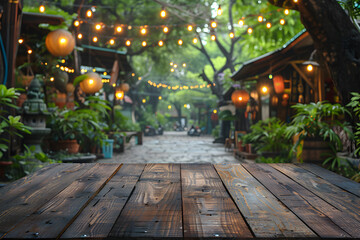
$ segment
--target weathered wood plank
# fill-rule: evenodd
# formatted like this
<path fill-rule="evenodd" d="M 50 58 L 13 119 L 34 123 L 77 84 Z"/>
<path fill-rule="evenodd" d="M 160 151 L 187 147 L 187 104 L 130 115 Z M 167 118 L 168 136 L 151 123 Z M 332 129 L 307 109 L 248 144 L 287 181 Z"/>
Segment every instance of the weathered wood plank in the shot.
<path fill-rule="evenodd" d="M 135 189 L 128 202 L 121 213 L 109 235 L 112 238 L 182 238 L 182 220 L 181 197 L 180 174 L 180 165 L 172 164 L 148 164 L 145 168 L 143 173 L 139 181 L 136 185 Z"/>
<path fill-rule="evenodd" d="M 313 173 L 322 178 L 330 183 L 339 187 L 359 197 L 360 197 L 360 184 L 356 182 L 337 174 L 314 164 L 308 164 L 302 163 L 304 164 L 298 164 L 296 165 L 307 170 Z"/>
<path fill-rule="evenodd" d="M 287 237 L 292 238 L 301 237 L 303 238 L 316 237 L 317 235 L 311 231 L 308 227 L 291 212 L 248 172 L 239 164 L 219 164 L 214 165 L 221 178 L 251 229 L 255 236 L 261 238 L 270 238 Z"/>
<path fill-rule="evenodd" d="M 219 238 L 223 239 L 230 238 L 253 238 L 250 231 L 234 203 L 227 192 L 213 166 L 209 164 L 185 164 L 181 166 L 182 188 L 183 211 L 184 233 L 184 238 Z"/>
<path fill-rule="evenodd" d="M 345 213 L 351 215 L 351 217 L 357 220 L 352 223 L 352 229 L 356 230 L 357 237 L 360 237 L 360 198 L 340 188 L 329 183 L 323 179 L 304 169 L 294 165 L 284 164 L 269 164 L 273 167 L 298 183 L 333 206 Z"/>
<path fill-rule="evenodd" d="M 8 232 L 17 224 L 22 221 L 28 216 L 34 212 L 67 187 L 76 179 L 88 171 L 95 164 L 82 165 L 84 164 L 62 164 L 47 167 L 38 171 L 33 174 L 13 183 L 4 190 L 8 190 L 0 195 L 0 237 Z"/>
<path fill-rule="evenodd" d="M 351 236 L 338 226 L 340 218 L 338 218 L 341 213 L 336 209 L 325 202 L 298 184 L 267 164 L 242 164 L 245 168 L 274 195 L 281 201 L 319 236 L 323 238 L 340 238 L 349 237 Z M 324 205 L 319 209 L 314 206 L 314 204 L 318 206 L 322 204 Z"/>
<path fill-rule="evenodd" d="M 119 169 L 121 165 L 119 164 L 97 164 L 62 191 L 37 211 L 31 215 L 15 227 L 16 228 L 5 236 L 6 239 L 32 238 L 43 239 L 54 239 L 60 236 L 63 232 L 73 221 L 76 217 L 96 195 L 106 183 Z"/>
<path fill-rule="evenodd" d="M 80 238 L 84 239 L 89 238 L 98 238 L 96 239 L 106 238 L 124 206 L 135 186 L 145 166 L 144 164 L 124 164 L 121 168 L 99 193 L 82 212 L 63 234 L 61 238 L 69 239 Z"/>

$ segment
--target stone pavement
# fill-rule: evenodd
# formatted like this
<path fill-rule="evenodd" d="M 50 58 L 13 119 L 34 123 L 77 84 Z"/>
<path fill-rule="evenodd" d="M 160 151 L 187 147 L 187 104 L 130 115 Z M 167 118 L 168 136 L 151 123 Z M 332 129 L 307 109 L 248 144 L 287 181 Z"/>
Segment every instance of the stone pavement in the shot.
<path fill-rule="evenodd" d="M 212 136 L 202 136 L 198 137 L 194 136 L 188 136 L 186 131 L 182 132 L 164 132 L 164 135 L 158 136 L 144 136 L 143 141 L 143 145 L 135 145 L 133 138 L 131 142 L 126 145 L 126 149 L 124 153 L 114 153 L 112 159 L 101 159 L 96 162 L 118 163 L 116 162 L 129 163 L 214 163 L 239 163 L 240 161 L 235 158 L 232 151 L 225 151 L 223 144 L 215 144 L 211 142 L 214 140 Z"/>

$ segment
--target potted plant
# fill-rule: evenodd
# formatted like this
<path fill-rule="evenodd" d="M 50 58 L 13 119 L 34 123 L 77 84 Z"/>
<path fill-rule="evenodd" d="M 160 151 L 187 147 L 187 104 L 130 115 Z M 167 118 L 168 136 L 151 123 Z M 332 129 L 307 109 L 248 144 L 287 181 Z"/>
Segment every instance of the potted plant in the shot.
<path fill-rule="evenodd" d="M 296 138 L 293 148 L 293 152 L 296 152 L 300 146 L 300 149 L 297 156 L 300 157 L 300 161 L 309 162 L 321 163 L 326 159 L 326 155 L 331 153 L 331 146 L 336 149 L 342 149 L 342 143 L 340 138 L 334 130 L 334 126 L 342 129 L 350 136 L 352 136 L 352 132 L 349 123 L 340 120 L 348 112 L 345 107 L 344 107 L 339 104 L 333 104 L 326 102 L 316 102 L 318 103 L 301 104 L 299 103 L 291 107 L 297 111 L 292 121 L 290 126 L 287 127 L 286 132 L 286 136 L 289 138 Z"/>

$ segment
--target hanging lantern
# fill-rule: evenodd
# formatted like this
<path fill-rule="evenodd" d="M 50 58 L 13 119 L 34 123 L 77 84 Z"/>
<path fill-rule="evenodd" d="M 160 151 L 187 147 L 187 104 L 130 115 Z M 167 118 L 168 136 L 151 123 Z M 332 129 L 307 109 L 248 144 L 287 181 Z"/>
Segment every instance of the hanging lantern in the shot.
<path fill-rule="evenodd" d="M 279 99 L 278 98 L 275 94 L 273 97 L 272 95 L 271 102 L 272 107 L 273 106 L 277 106 L 278 104 Z"/>
<path fill-rule="evenodd" d="M 120 84 L 120 88 L 124 93 L 128 92 L 130 87 L 129 84 L 125 83 L 122 83 Z"/>
<path fill-rule="evenodd" d="M 91 94 L 98 92 L 103 86 L 103 83 L 101 77 L 96 73 L 89 73 L 85 75 L 89 76 L 84 80 L 80 82 L 80 87 L 84 93 Z"/>
<path fill-rule="evenodd" d="M 117 87 L 115 91 L 115 96 L 117 100 L 123 100 L 124 96 L 124 91 L 120 88 L 122 87 Z"/>
<path fill-rule="evenodd" d="M 75 44 L 75 40 L 71 33 L 67 31 L 62 29 L 58 29 L 49 33 L 46 38 L 45 43 L 46 47 L 50 53 L 54 56 L 59 57 L 59 56 L 63 57 L 66 56 L 72 52 L 74 48 Z"/>
<path fill-rule="evenodd" d="M 279 94 L 283 93 L 285 88 L 284 84 L 284 80 L 282 76 L 281 75 L 277 75 L 273 77 L 273 81 L 274 87 L 276 93 Z"/>
<path fill-rule="evenodd" d="M 249 102 L 250 97 L 247 91 L 240 89 L 241 90 L 236 90 L 232 93 L 231 98 L 231 99 L 234 104 L 236 108 L 245 108 L 247 104 L 248 100 Z"/>

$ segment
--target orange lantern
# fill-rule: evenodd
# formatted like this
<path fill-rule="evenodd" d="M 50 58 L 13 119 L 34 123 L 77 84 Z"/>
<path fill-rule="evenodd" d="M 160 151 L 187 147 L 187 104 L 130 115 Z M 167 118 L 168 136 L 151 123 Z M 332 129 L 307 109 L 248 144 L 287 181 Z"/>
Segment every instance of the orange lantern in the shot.
<path fill-rule="evenodd" d="M 101 78 L 99 74 L 93 72 L 86 74 L 87 78 L 80 82 L 80 87 L 84 93 L 91 94 L 98 92 L 103 86 L 103 83 Z"/>
<path fill-rule="evenodd" d="M 67 31 L 62 29 L 58 29 L 49 33 L 46 38 L 45 43 L 46 47 L 50 53 L 54 56 L 58 57 L 62 57 L 66 56 L 72 52 L 74 48 L 75 44 L 75 40 L 71 33 Z"/>
<path fill-rule="evenodd" d="M 282 76 L 281 75 L 277 75 L 273 77 L 273 81 L 274 87 L 276 93 L 279 94 L 283 93 L 285 88 L 284 84 L 284 80 Z"/>
<path fill-rule="evenodd" d="M 232 93 L 231 98 L 231 99 L 234 104 L 236 108 L 244 108 L 246 107 L 248 100 L 249 102 L 250 97 L 249 93 L 245 90 L 239 89 L 241 90 L 236 90 Z"/>
<path fill-rule="evenodd" d="M 125 93 L 128 92 L 130 87 L 129 88 L 129 84 L 125 83 L 121 83 L 120 85 L 120 89 Z"/>

